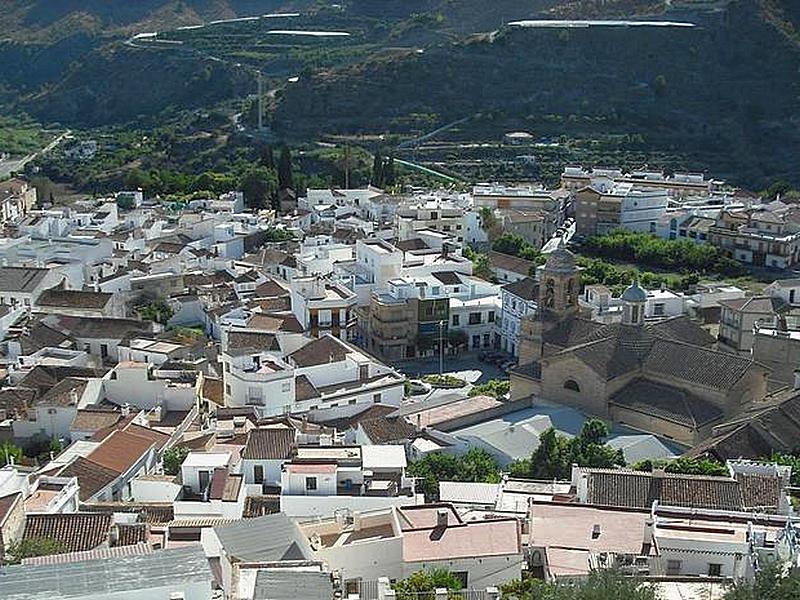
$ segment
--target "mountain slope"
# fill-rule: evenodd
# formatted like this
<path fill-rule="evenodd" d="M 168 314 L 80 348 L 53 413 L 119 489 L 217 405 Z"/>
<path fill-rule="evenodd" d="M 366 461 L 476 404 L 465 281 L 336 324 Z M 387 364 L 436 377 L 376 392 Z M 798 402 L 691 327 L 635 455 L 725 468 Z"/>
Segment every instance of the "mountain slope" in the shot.
<path fill-rule="evenodd" d="M 732 2 L 725 11 L 677 13 L 669 18 L 696 22 L 697 28 L 636 27 L 560 29 L 506 28 L 495 36 L 477 36 L 466 42 L 443 44 L 415 53 L 376 60 L 303 78 L 285 91 L 274 110 L 273 125 L 279 132 L 305 137 L 330 133 L 405 133 L 411 115 L 434 115 L 436 125 L 479 114 L 492 114 L 491 124 L 479 119 L 459 129 L 463 139 L 498 139 L 506 129 L 531 126 L 551 136 L 591 134 L 598 131 L 637 135 L 651 152 L 684 148 L 694 164 L 706 165 L 714 173 L 755 186 L 782 177 L 798 182 L 796 159 L 800 150 L 799 76 L 800 50 L 765 17 L 759 2 Z"/>

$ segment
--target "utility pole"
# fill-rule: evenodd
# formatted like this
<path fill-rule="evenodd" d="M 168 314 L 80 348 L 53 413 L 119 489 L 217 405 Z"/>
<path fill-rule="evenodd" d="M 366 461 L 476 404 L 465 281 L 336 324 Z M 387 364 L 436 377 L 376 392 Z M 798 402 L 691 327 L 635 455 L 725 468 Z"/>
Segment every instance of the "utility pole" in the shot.
<path fill-rule="evenodd" d="M 351 156 L 350 154 L 351 150 L 349 144 L 344 147 L 344 165 L 345 185 L 345 189 L 350 189 L 350 164 Z"/>
<path fill-rule="evenodd" d="M 258 129 L 260 132 L 263 128 L 263 114 L 264 110 L 263 101 L 263 87 L 262 74 L 260 70 L 258 72 Z"/>
<path fill-rule="evenodd" d="M 439 324 L 439 376 L 441 377 L 443 374 L 443 333 L 444 321 L 440 319 Z"/>

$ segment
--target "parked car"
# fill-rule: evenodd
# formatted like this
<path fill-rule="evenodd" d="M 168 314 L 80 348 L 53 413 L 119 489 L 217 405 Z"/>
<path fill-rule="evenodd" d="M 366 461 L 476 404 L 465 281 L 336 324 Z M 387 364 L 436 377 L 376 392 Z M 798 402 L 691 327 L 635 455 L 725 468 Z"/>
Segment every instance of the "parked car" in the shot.
<path fill-rule="evenodd" d="M 429 393 L 432 390 L 431 385 L 420 380 L 408 380 L 408 387 L 410 395 L 421 395 Z"/>

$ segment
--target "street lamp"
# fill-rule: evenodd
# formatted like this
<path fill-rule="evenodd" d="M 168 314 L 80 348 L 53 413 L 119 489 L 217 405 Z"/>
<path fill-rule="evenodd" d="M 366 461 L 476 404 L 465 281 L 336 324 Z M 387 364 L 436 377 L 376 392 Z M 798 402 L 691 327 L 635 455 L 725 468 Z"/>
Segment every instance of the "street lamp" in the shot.
<path fill-rule="evenodd" d="M 439 324 L 439 374 L 441 378 L 443 371 L 443 333 L 444 321 L 440 319 Z"/>

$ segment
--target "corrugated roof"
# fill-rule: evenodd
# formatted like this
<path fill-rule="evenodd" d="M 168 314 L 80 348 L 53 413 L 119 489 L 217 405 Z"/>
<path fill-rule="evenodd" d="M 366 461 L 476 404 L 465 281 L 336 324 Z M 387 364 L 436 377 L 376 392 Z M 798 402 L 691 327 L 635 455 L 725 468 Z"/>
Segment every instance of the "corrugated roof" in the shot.
<path fill-rule="evenodd" d="M 253 600 L 297 600 L 302 599 L 329 600 L 333 599 L 334 589 L 331 574 L 317 571 L 281 569 L 260 569 L 257 574 L 254 591 Z"/>
<path fill-rule="evenodd" d="M 278 513 L 243 521 L 214 529 L 226 554 L 236 561 L 251 562 L 261 562 L 287 560 L 307 560 L 311 558 L 308 541 L 293 521 L 283 513 Z"/>
<path fill-rule="evenodd" d="M 123 560 L 113 557 L 60 564 L 11 566 L 6 568 L 0 580 L 0 596 L 5 600 L 68 600 L 74 598 L 97 597 L 113 597 L 118 594 L 129 593 L 147 597 L 147 590 L 161 588 L 178 591 L 199 585 L 211 589 L 212 578 L 210 569 L 201 545 L 197 544 L 176 549 L 164 550 L 144 555 L 131 556 Z"/>

